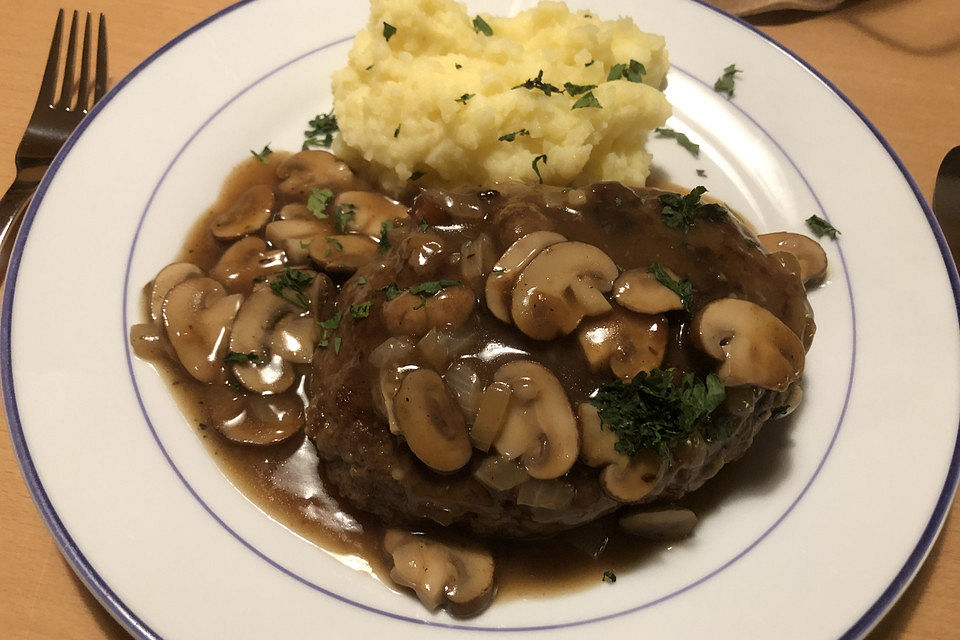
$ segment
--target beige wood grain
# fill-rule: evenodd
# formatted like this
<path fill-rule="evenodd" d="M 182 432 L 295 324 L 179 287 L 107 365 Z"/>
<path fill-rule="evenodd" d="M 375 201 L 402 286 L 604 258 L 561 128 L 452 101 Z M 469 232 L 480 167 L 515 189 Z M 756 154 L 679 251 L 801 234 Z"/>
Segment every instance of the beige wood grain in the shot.
<path fill-rule="evenodd" d="M 784 11 L 755 18 L 753 22 L 817 67 L 860 107 L 890 141 L 929 199 L 939 162 L 948 149 L 960 143 L 960 3 L 955 0 L 866 0 L 846 3 L 827 15 Z M 95 601 L 66 565 L 35 509 L 20 474 L 9 437 L 0 434 L 0 604 L 0 635 L 5 638 L 54 639 L 123 638 L 125 633 Z M 13 179 L 13 155 L 34 103 L 59 2 L 52 0 L 0 0 L 0 190 Z M 871 640 L 960 638 L 960 611 L 955 594 L 960 593 L 960 517 L 954 509 L 926 564 L 900 602 L 871 636 Z M 75 8 L 108 13 L 111 75 L 114 82 L 157 48 L 183 30 L 228 4 L 225 0 L 104 0 L 78 3 Z"/>

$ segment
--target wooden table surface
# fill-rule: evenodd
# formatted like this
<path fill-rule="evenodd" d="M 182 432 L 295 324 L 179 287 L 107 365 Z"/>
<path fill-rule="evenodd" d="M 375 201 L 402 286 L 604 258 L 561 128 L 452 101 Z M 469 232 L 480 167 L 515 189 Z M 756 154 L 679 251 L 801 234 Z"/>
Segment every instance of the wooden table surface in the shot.
<path fill-rule="evenodd" d="M 850 0 L 832 13 L 821 15 L 784 11 L 752 18 L 752 22 L 807 60 L 843 90 L 871 119 L 899 154 L 927 197 L 931 199 L 937 168 L 947 150 L 960 142 L 960 2 L 956 0 Z M 124 638 L 126 634 L 94 599 L 68 567 L 36 511 L 21 476 L 9 437 L 3 433 L 0 438 L 0 635 L 5 638 Z M 13 157 L 36 97 L 59 0 L 0 0 L 0 160 L 0 189 L 13 180 Z M 960 638 L 960 513 L 954 508 L 924 567 L 894 609 L 871 635 L 870 640 Z M 109 18 L 111 85 L 158 47 L 191 25 L 229 4 L 228 0 L 82 0 L 74 8 L 105 12 Z"/>

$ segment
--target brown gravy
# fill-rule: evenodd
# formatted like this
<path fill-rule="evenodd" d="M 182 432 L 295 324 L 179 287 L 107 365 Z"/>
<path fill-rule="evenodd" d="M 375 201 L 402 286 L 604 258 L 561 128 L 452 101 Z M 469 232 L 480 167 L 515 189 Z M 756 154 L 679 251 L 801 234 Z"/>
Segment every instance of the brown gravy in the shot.
<path fill-rule="evenodd" d="M 394 589 L 380 544 L 385 527 L 371 516 L 346 504 L 322 478 L 322 466 L 313 445 L 302 432 L 278 445 L 252 446 L 233 443 L 210 426 L 206 402 L 210 387 L 195 380 L 180 367 L 159 359 L 152 362 L 168 381 L 184 411 L 228 479 L 261 510 L 294 533 L 311 542 L 354 569 L 366 571 Z M 543 596 L 595 585 L 606 571 L 626 572 L 650 555 L 664 552 L 670 543 L 645 542 L 619 531 L 614 514 L 579 528 L 547 539 L 516 541 L 491 541 L 499 586 L 498 599 Z M 277 151 L 264 164 L 252 158 L 238 166 L 224 184 L 217 202 L 195 223 L 177 259 L 195 264 L 207 272 L 217 261 L 226 247 L 209 234 L 210 221 L 234 202 L 239 195 L 254 184 L 276 184 L 276 165 L 287 155 Z"/>

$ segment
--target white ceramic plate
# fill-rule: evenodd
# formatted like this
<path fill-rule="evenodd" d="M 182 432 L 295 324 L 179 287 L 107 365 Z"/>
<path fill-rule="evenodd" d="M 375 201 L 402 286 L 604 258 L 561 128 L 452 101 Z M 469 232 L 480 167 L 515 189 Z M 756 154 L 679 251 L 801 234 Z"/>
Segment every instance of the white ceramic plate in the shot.
<path fill-rule="evenodd" d="M 820 328 L 808 358 L 805 405 L 787 426 L 769 426 L 745 460 L 723 473 L 723 499 L 702 520 L 695 536 L 608 584 L 557 597 L 499 603 L 474 620 L 427 614 L 413 598 L 393 592 L 314 547 L 264 515 L 224 478 L 152 369 L 130 356 L 127 327 L 137 320 L 137 292 L 175 253 L 192 221 L 212 200 L 227 171 L 254 147 L 297 148 L 307 118 L 330 107 L 329 75 L 345 61 L 351 36 L 367 20 L 365 5 L 301 0 L 259 0 L 237 4 L 185 33 L 142 64 L 103 100 L 67 144 L 44 180 L 26 219 L 7 283 L 2 316 L 3 389 L 12 434 L 27 482 L 66 557 L 104 605 L 137 636 L 178 638 L 361 637 L 372 632 L 392 638 L 450 637 L 452 629 L 482 629 L 519 637 L 617 637 L 618 630 L 659 638 L 850 638 L 865 635 L 913 576 L 937 534 L 957 483 L 960 364 L 956 273 L 933 217 L 898 159 L 865 117 L 814 70 L 746 25 L 692 0 L 593 0 L 600 16 L 634 15 L 643 28 L 667 35 L 672 61 L 668 92 L 676 111 L 672 124 L 702 144 L 699 161 L 665 138 L 650 142 L 665 178 L 688 186 L 701 182 L 764 229 L 804 231 L 803 220 L 814 213 L 831 220 L 843 233 L 839 242 L 824 242 L 832 265 L 828 284 L 810 295 Z M 724 66 L 734 61 L 744 72 L 730 101 L 710 88 Z M 471 11 L 514 12 L 532 3 L 493 0 L 471 3 Z"/>

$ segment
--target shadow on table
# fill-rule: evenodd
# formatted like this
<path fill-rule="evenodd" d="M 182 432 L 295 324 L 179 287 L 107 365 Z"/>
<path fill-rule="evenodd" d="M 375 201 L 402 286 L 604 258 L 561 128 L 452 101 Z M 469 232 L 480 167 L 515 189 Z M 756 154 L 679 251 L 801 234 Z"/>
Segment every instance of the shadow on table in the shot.
<path fill-rule="evenodd" d="M 69 566 L 65 559 L 61 555 L 61 560 L 67 568 L 77 590 L 86 607 L 91 613 L 104 637 L 110 640 L 130 640 L 130 636 L 125 630 L 107 611 L 96 599 L 84 584 Z"/>
<path fill-rule="evenodd" d="M 949 16 L 955 15 L 955 0 L 850 0 L 829 13 L 878 42 L 909 54 L 931 57 L 942 55 L 960 49 L 960 20 L 955 19 L 954 29 L 949 29 Z M 783 10 L 747 17 L 747 21 L 758 27 L 776 26 L 799 23 L 815 19 L 823 13 L 794 10 Z M 922 5 L 925 10 L 918 14 L 917 5 Z M 904 19 L 908 10 L 911 20 Z M 917 15 L 922 16 L 922 20 L 917 21 Z"/>

